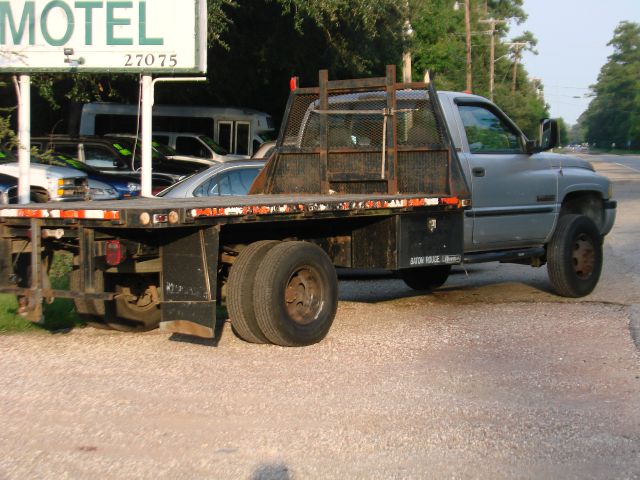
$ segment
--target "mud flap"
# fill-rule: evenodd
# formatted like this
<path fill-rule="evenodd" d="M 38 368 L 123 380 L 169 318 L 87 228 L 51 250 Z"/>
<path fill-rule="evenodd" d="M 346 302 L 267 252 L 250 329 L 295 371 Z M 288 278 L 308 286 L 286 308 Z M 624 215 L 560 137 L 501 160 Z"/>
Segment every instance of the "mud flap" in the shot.
<path fill-rule="evenodd" d="M 216 304 L 219 233 L 216 226 L 195 231 L 189 230 L 177 235 L 167 244 L 161 248 L 162 272 L 161 276 L 162 288 L 161 318 L 160 329 L 165 331 L 190 335 L 206 338 L 214 338 L 216 319 Z"/>

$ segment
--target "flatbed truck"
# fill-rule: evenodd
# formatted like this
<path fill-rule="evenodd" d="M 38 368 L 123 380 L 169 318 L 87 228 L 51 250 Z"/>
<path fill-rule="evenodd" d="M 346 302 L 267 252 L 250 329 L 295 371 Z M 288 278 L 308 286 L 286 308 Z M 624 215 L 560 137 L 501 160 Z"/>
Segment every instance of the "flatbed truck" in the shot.
<path fill-rule="evenodd" d="M 225 300 L 234 333 L 249 342 L 302 347 L 324 339 L 337 312 L 338 285 L 335 267 L 386 269 L 396 271 L 414 285 L 427 287 L 435 280 L 427 274 L 463 261 L 463 217 L 470 204 L 470 193 L 434 88 L 424 83 L 397 83 L 394 66 L 388 67 L 384 77 L 355 80 L 329 80 L 327 71 L 320 71 L 318 87 L 292 90 L 275 151 L 247 196 L 182 199 L 142 198 L 124 201 L 15 205 L 0 209 L 0 292 L 17 294 L 23 315 L 34 321 L 42 320 L 42 302 L 57 297 L 73 299 L 80 315 L 90 324 L 123 330 L 145 330 L 158 327 L 166 331 L 208 338 L 214 337 L 218 303 Z M 52 289 L 47 275 L 53 257 L 58 250 L 73 254 L 70 291 Z"/>

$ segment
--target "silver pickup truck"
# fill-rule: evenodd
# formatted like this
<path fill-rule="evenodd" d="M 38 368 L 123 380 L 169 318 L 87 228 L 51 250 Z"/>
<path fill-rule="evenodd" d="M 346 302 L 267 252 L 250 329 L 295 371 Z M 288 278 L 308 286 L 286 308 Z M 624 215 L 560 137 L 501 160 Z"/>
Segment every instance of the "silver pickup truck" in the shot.
<path fill-rule="evenodd" d="M 451 92 L 438 92 L 443 114 L 462 165 L 465 177 L 472 193 L 472 207 L 465 214 L 464 233 L 465 263 L 496 261 L 526 263 L 536 266 L 547 265 L 551 282 L 557 294 L 572 297 L 585 296 L 596 287 L 602 267 L 602 239 L 611 230 L 615 220 L 616 203 L 612 198 L 612 187 L 609 180 L 596 172 L 590 163 L 579 158 L 545 152 L 557 144 L 557 126 L 551 122 L 541 123 L 541 140 L 537 143 L 528 140 L 519 128 L 494 104 L 480 96 Z M 446 280 L 450 267 L 434 267 L 430 277 L 415 278 L 415 287 L 436 286 Z M 404 278 L 411 285 L 412 278 Z"/>

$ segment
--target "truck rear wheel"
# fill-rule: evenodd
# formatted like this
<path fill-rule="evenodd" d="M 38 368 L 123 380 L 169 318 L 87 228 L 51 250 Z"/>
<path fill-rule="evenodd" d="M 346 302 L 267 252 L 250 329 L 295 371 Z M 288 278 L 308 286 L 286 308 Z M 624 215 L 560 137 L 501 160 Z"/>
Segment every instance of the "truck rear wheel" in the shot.
<path fill-rule="evenodd" d="M 74 299 L 74 303 L 76 308 L 77 313 L 83 322 L 92 327 L 102 329 L 111 329 L 105 322 L 105 309 L 103 300 Z M 78 269 L 72 269 L 70 276 L 70 291 L 80 291 L 80 279 L 81 271 Z M 104 273 L 97 269 L 94 273 L 94 285 L 99 292 L 103 289 L 104 281 Z"/>
<path fill-rule="evenodd" d="M 338 289 L 336 272 L 327 254 L 319 247 L 308 242 L 290 241 L 274 246 L 264 257 L 257 270 L 254 293 L 254 307 L 257 321 L 262 332 L 272 343 L 283 346 L 303 346 L 317 343 L 325 337 L 330 328 L 336 313 Z"/>
<path fill-rule="evenodd" d="M 447 280 L 451 270 L 451 265 L 442 265 L 440 266 L 436 266 L 401 270 L 399 273 L 400 277 L 405 283 L 409 287 L 416 290 L 432 290 L 441 287 Z"/>
<path fill-rule="evenodd" d="M 558 295 L 575 298 L 584 296 L 592 292 L 598 282 L 601 273 L 603 261 L 602 244 L 602 238 L 596 225 L 590 218 L 583 215 L 570 214 L 561 216 L 558 221 L 555 231 L 547 247 L 547 266 L 549 278 L 554 289 Z"/>
<path fill-rule="evenodd" d="M 280 242 L 273 240 L 265 240 L 252 243 L 242 250 L 231 267 L 227 283 L 227 307 L 233 331 L 240 338 L 251 343 L 271 343 L 262 332 L 257 322 L 253 303 L 255 279 L 258 268 L 266 253 Z"/>
<path fill-rule="evenodd" d="M 140 332 L 152 330 L 158 327 L 161 319 L 157 287 L 159 283 L 157 274 L 147 274 L 121 275 L 108 275 L 107 283 L 117 295 L 115 300 L 106 302 L 105 321 L 108 326 L 115 330 L 127 332 Z"/>

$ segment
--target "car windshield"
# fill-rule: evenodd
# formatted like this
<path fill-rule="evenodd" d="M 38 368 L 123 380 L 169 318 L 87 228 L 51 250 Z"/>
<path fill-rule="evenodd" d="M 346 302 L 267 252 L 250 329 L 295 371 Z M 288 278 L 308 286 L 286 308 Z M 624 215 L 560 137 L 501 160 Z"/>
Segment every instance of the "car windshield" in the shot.
<path fill-rule="evenodd" d="M 160 143 L 156 141 L 152 141 L 152 148 L 155 154 L 159 154 L 165 156 L 175 156 L 180 154 L 171 147 L 167 145 Z"/>
<path fill-rule="evenodd" d="M 216 143 L 214 140 L 209 137 L 205 135 L 199 135 L 198 138 L 204 143 L 211 148 L 214 152 L 215 153 L 219 155 L 223 155 L 223 156 L 228 154 L 228 151 L 224 148 Z"/>
<path fill-rule="evenodd" d="M 48 163 L 59 166 L 75 168 L 86 173 L 98 173 L 99 170 L 76 159 L 60 153 L 55 152 L 50 155 L 50 159 L 45 160 L 45 163 Z"/>

